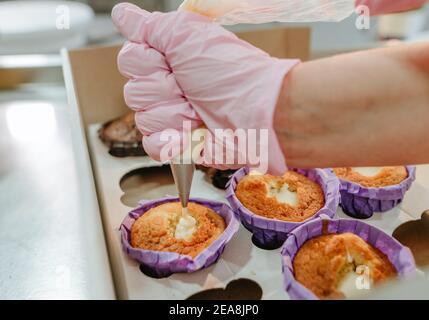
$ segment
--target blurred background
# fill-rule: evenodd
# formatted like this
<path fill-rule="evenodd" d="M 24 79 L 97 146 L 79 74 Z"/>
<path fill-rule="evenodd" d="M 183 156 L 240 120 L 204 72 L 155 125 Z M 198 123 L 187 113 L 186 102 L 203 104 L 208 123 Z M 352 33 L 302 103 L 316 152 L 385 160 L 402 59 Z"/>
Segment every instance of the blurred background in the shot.
<path fill-rule="evenodd" d="M 59 51 L 61 47 L 73 48 L 94 45 L 118 43 L 122 41 L 111 22 L 110 13 L 113 6 L 122 1 L 106 0 L 89 0 L 67 1 L 47 0 L 19 1 L 6 1 L 0 0 L 0 71 L 0 88 L 13 87 L 14 84 L 29 80 L 46 81 L 61 81 L 61 73 L 56 70 L 52 73 L 52 69 L 60 67 Z M 398 39 L 410 41 L 415 41 L 428 38 L 429 20 L 429 5 L 416 11 L 393 15 L 371 18 L 369 29 L 359 30 L 356 26 L 357 15 L 353 15 L 340 23 L 318 23 L 298 24 L 311 28 L 311 58 L 316 58 L 344 52 L 375 47 L 383 44 L 382 40 L 391 39 Z M 167 11 L 176 9 L 180 4 L 182 0 L 136 0 L 130 1 L 149 11 Z M 280 24 L 275 23 L 263 25 L 243 25 L 231 27 L 232 31 L 238 31 L 269 28 Z M 25 77 L 21 74 L 8 72 L 8 80 L 4 79 L 5 70 L 16 70 L 31 69 L 32 73 L 27 72 Z M 61 18 L 67 14 L 69 18 Z"/>

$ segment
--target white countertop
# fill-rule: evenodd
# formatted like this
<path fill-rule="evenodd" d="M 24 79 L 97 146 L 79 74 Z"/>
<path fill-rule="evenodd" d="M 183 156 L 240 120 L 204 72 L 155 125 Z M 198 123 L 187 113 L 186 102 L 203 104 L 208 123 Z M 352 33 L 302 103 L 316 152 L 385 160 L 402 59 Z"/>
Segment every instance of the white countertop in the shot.
<path fill-rule="evenodd" d="M 65 89 L 59 85 L 38 85 L 11 92 L 0 92 L 0 299 L 115 299 L 115 294 L 95 191 L 83 136 L 76 117 L 67 107 Z"/>

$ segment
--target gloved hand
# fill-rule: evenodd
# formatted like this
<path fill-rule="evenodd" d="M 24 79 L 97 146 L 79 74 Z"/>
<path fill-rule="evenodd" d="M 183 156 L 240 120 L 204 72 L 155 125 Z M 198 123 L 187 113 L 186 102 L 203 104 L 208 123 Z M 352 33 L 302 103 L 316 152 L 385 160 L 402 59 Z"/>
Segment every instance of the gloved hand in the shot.
<path fill-rule="evenodd" d="M 171 129 L 182 130 L 182 121 L 191 120 L 193 130 L 203 124 L 214 134 L 215 129 L 267 129 L 269 136 L 269 146 L 261 139 L 256 142 L 258 148 L 266 148 L 268 155 L 268 170 L 274 174 L 282 174 L 286 169 L 285 161 L 273 128 L 273 115 L 284 77 L 300 61 L 277 59 L 239 39 L 233 34 L 207 18 L 196 14 L 181 11 L 165 13 L 149 13 L 131 4 L 123 3 L 114 7 L 112 14 L 113 21 L 118 29 L 128 40 L 119 54 L 118 63 L 120 72 L 130 79 L 124 90 L 125 99 L 128 106 L 137 112 L 136 119 L 137 125 L 144 135 L 143 144 L 145 149 L 152 158 L 160 160 L 161 150 L 166 143 L 160 140 L 162 130 Z M 230 162 L 220 166 L 205 162 L 204 164 L 224 169 L 233 166 Z M 206 145 L 204 153 L 211 147 Z"/>
<path fill-rule="evenodd" d="M 370 15 L 378 15 L 383 14 L 394 13 L 409 10 L 416 9 L 424 5 L 428 0 L 393 0 L 395 1 L 389 0 L 357 0 L 356 3 L 358 5 L 366 5 L 370 10 Z"/>

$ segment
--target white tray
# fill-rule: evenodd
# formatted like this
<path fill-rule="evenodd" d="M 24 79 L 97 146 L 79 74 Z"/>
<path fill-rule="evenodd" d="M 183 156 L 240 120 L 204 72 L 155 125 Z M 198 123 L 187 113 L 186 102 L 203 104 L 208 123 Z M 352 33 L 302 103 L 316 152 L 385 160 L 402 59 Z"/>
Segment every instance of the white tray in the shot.
<path fill-rule="evenodd" d="M 154 279 L 143 274 L 139 269 L 139 264 L 127 256 L 122 250 L 120 236 L 118 229 L 123 219 L 132 208 L 125 205 L 120 201 L 124 193 L 120 186 L 120 181 L 127 173 L 140 168 L 159 166 L 161 164 L 146 157 L 124 158 L 116 158 L 108 154 L 108 148 L 99 140 L 97 132 L 101 125 L 90 125 L 88 133 L 89 145 L 98 192 L 99 201 L 101 205 L 102 215 L 117 292 L 120 299 L 184 299 L 200 291 L 213 288 L 224 288 L 230 281 L 241 278 L 245 278 L 253 280 L 259 284 L 263 291 L 263 299 L 288 299 L 288 294 L 282 289 L 282 281 L 280 249 L 269 251 L 258 248 L 252 244 L 251 233 L 241 226 L 240 230 L 227 246 L 220 260 L 214 265 L 206 269 L 190 274 L 176 274 L 164 279 Z M 420 214 L 429 207 L 429 166 L 422 166 L 417 173 L 418 179 L 407 194 L 403 203 L 389 212 L 376 214 L 364 221 L 383 230 L 390 235 L 396 227 L 407 221 L 420 218 Z M 195 176 L 191 193 L 191 197 L 199 197 L 227 202 L 224 196 L 224 192 L 212 186 L 202 171 L 197 170 Z M 159 187 L 154 185 L 150 195 L 153 199 L 175 194 L 165 194 L 175 190 L 174 185 Z M 340 217 L 349 218 L 339 208 L 336 214 Z"/>

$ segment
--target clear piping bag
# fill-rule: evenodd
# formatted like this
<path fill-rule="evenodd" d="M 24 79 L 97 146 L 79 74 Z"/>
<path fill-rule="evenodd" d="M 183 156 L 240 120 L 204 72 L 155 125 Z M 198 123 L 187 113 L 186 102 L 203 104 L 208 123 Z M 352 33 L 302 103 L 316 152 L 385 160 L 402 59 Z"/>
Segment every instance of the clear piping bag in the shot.
<path fill-rule="evenodd" d="M 355 0 L 185 0 L 181 5 L 179 9 L 185 10 L 201 14 L 212 18 L 217 22 L 223 25 L 246 24 L 256 24 L 274 22 L 313 22 L 320 21 L 335 22 L 343 20 L 352 14 L 355 10 Z"/>

